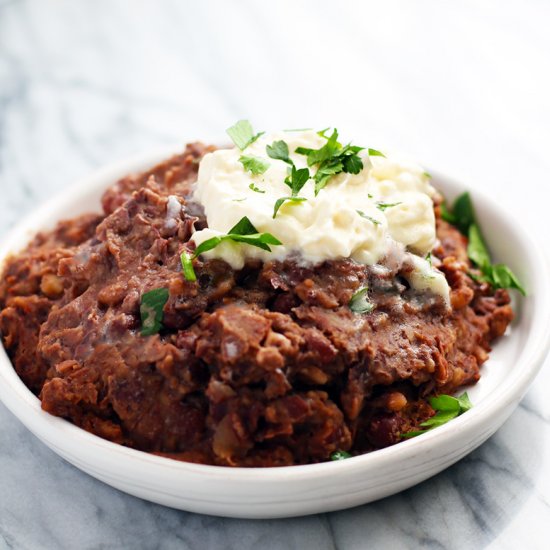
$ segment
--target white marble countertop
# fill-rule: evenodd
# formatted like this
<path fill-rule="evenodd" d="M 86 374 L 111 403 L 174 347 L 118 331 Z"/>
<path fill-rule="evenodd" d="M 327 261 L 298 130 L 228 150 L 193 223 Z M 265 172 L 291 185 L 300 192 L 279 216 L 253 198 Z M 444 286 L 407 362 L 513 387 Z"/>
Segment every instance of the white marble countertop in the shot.
<path fill-rule="evenodd" d="M 259 129 L 337 125 L 343 134 L 369 139 L 368 146 L 405 150 L 423 162 L 462 178 L 466 186 L 480 185 L 534 233 L 544 234 L 548 251 L 547 211 L 550 198 L 550 84 L 548 77 L 550 4 L 536 0 L 445 3 L 437 0 L 375 2 L 310 0 L 301 2 L 155 1 L 0 0 L 0 238 L 26 211 L 100 165 L 152 147 L 201 137 L 223 139 L 223 130 L 238 118 L 250 118 Z M 548 362 L 519 408 L 496 435 L 457 465 L 411 490 L 376 503 L 341 512 L 290 520 L 252 521 L 213 518 L 172 510 L 127 496 L 91 478 L 59 459 L 0 405 L 0 549 L 184 548 L 287 549 L 401 548 L 460 549 L 466 548 L 547 549 L 550 514 L 550 401 L 547 397 L 550 377 Z"/>

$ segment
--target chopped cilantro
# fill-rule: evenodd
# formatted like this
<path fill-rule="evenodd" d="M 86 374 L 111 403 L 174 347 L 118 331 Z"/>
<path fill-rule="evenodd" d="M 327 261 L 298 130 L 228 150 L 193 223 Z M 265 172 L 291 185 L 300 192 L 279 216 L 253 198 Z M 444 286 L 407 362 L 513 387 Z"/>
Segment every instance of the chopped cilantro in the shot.
<path fill-rule="evenodd" d="M 255 192 L 264 194 L 265 192 L 266 191 L 259 188 L 252 182 L 251 184 L 250 182 L 249 189 L 250 189 Z"/>
<path fill-rule="evenodd" d="M 482 274 L 481 276 L 470 274 L 471 278 L 479 282 L 483 281 L 488 283 L 494 288 L 508 288 L 517 289 L 522 295 L 526 295 L 525 289 L 510 268 L 503 264 L 492 264 L 489 252 L 479 226 L 476 221 L 474 208 L 469 193 L 465 192 L 456 199 L 451 210 L 442 202 L 440 209 L 442 218 L 457 227 L 469 240 L 467 249 L 468 257 L 478 267 Z"/>
<path fill-rule="evenodd" d="M 369 313 L 373 311 L 375 307 L 368 299 L 368 287 L 365 286 L 354 293 L 349 302 L 349 308 L 355 313 Z"/>
<path fill-rule="evenodd" d="M 196 249 L 193 255 L 193 259 L 203 253 L 213 249 L 223 242 L 226 241 L 240 242 L 254 246 L 270 252 L 271 250 L 270 245 L 283 245 L 278 239 L 269 233 L 259 233 L 257 229 L 253 226 L 249 219 L 245 216 L 229 231 L 227 235 L 221 235 L 210 238 L 200 244 Z"/>
<path fill-rule="evenodd" d="M 248 120 L 239 120 L 237 123 L 226 130 L 227 133 L 237 147 L 241 150 L 243 150 L 259 138 L 265 132 L 262 132 L 255 134 L 251 124 Z"/>
<path fill-rule="evenodd" d="M 386 158 L 385 154 L 375 149 L 369 148 L 368 151 L 368 155 L 371 156 L 380 156 Z"/>
<path fill-rule="evenodd" d="M 242 156 L 238 159 L 242 164 L 245 170 L 249 171 L 254 175 L 260 175 L 266 172 L 270 165 L 267 161 L 259 157 L 253 156 Z"/>
<path fill-rule="evenodd" d="M 296 196 L 300 191 L 310 177 L 310 173 L 308 168 L 297 169 L 293 164 L 291 171 L 289 175 L 285 180 L 285 184 L 289 186 L 292 192 L 292 196 Z"/>
<path fill-rule="evenodd" d="M 379 210 L 384 211 L 389 208 L 394 207 L 398 205 L 403 204 L 401 202 L 391 203 L 378 202 L 376 205 Z"/>
<path fill-rule="evenodd" d="M 338 450 L 331 453 L 330 458 L 332 461 L 337 461 L 347 459 L 352 457 L 352 455 L 351 454 L 347 452 L 342 450 Z"/>
<path fill-rule="evenodd" d="M 303 202 L 307 200 L 305 197 L 288 196 L 286 197 L 282 197 L 278 199 L 275 203 L 274 207 L 273 216 L 271 217 L 275 218 L 278 212 L 282 205 L 286 202 L 299 203 Z"/>
<path fill-rule="evenodd" d="M 328 141 L 320 149 L 314 149 L 302 147 L 298 147 L 295 152 L 299 154 L 307 156 L 307 160 L 308 166 L 317 166 L 317 170 L 313 178 L 315 182 L 315 196 L 324 188 L 332 177 L 342 172 L 357 174 L 363 169 L 363 161 L 357 154 L 364 148 L 348 144 L 344 146 L 338 141 L 338 132 L 335 128 L 331 135 L 327 137 L 328 128 L 317 133 Z"/>
<path fill-rule="evenodd" d="M 293 162 L 289 156 L 289 150 L 288 146 L 286 142 L 282 140 L 277 140 L 279 141 L 275 141 L 270 145 L 266 145 L 266 152 L 269 157 L 276 160 L 281 160 L 293 166 Z"/>
<path fill-rule="evenodd" d="M 149 336 L 158 333 L 163 327 L 162 323 L 163 317 L 163 309 L 169 297 L 169 292 L 167 288 L 157 288 L 143 294 L 141 298 L 140 308 L 141 324 L 142 325 L 141 332 L 141 336 Z"/>
<path fill-rule="evenodd" d="M 456 398 L 452 396 L 444 394 L 429 398 L 430 405 L 436 411 L 435 415 L 420 424 L 420 427 L 426 429 L 416 430 L 402 434 L 402 438 L 411 438 L 422 434 L 444 424 L 462 414 L 472 408 L 472 404 L 469 399 L 467 392 Z"/>
<path fill-rule="evenodd" d="M 426 262 L 427 261 L 431 268 L 432 266 L 433 268 L 432 261 L 432 255 L 431 250 L 430 253 L 429 251 L 425 257 Z"/>
<path fill-rule="evenodd" d="M 376 225 L 380 225 L 381 223 L 381 222 L 372 217 L 367 215 L 363 212 L 360 210 L 356 210 L 357 213 L 362 217 L 370 221 L 374 224 Z"/>

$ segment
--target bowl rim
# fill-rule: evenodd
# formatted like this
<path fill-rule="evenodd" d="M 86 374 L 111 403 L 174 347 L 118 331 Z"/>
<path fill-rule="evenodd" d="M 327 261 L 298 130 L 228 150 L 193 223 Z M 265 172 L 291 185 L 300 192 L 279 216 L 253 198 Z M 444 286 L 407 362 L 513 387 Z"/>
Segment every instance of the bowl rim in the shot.
<path fill-rule="evenodd" d="M 396 458 L 406 460 L 431 449 L 435 441 L 444 446 L 461 432 L 477 432 L 490 419 L 518 401 L 524 394 L 540 368 L 550 348 L 550 339 L 544 329 L 550 325 L 550 290 L 545 283 L 550 279 L 548 262 L 540 244 L 520 224 L 515 224 L 511 230 L 521 243 L 530 265 L 533 279 L 531 293 L 536 295 L 527 345 L 520 351 L 518 358 L 526 367 L 514 371 L 501 382 L 496 390 L 487 396 L 470 411 L 447 424 L 426 433 L 420 438 L 413 438 L 392 446 L 345 460 L 303 465 L 272 467 L 229 467 L 190 463 L 129 448 L 101 438 L 61 418 L 50 415 L 41 409 L 39 400 L 24 384 L 16 373 L 2 345 L 0 351 L 0 397 L 9 410 L 36 434 L 48 432 L 56 438 L 70 438 L 73 443 L 95 447 L 103 452 L 157 469 L 168 470 L 230 482 L 272 482 L 300 480 L 330 476 L 343 472 L 366 471 Z M 124 175 L 142 170 L 180 151 L 182 147 L 166 146 L 128 157 L 105 166 L 78 180 L 71 189 L 62 191 L 28 214 L 0 241 L 0 270 L 6 258 L 22 247 L 13 246 L 13 242 L 28 242 L 45 224 L 39 221 L 48 218 L 48 212 L 69 204 L 93 189 L 106 188 Z M 482 201 L 485 209 L 508 226 L 509 215 L 493 198 L 480 191 L 470 182 L 469 187 L 475 202 Z M 438 170 L 427 167 L 434 181 L 457 188 L 467 188 L 455 179 Z M 50 222 L 58 222 L 59 217 Z"/>

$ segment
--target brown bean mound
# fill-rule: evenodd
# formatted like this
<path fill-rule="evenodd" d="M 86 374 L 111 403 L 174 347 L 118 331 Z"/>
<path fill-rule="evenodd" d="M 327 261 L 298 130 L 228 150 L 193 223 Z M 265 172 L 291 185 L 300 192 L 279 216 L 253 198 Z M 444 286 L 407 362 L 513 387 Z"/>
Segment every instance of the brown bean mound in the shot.
<path fill-rule="evenodd" d="M 382 270 L 343 259 L 308 268 L 293 262 L 251 262 L 238 272 L 221 260 L 196 262 L 197 282 L 189 282 L 182 276 L 179 255 L 194 230 L 207 225 L 200 207 L 188 200 L 200 158 L 211 148 L 191 143 L 184 152 L 142 174 L 124 178 L 103 194 L 104 215 L 88 215 L 59 223 L 54 232 L 39 234 L 26 250 L 8 260 L 0 284 L 0 333 L 19 376 L 42 401 L 42 408 L 104 438 L 128 446 L 185 461 L 232 466 L 279 466 L 326 461 L 336 449 L 360 454 L 400 442 L 402 434 L 434 414 L 426 397 L 452 392 L 479 379 L 479 367 L 487 358 L 491 341 L 502 334 L 513 317 L 508 292 L 474 282 L 468 275 L 467 240 L 454 228 L 441 220 L 435 204 L 439 244 L 433 251 L 434 263 L 443 271 L 451 287 L 451 313 L 436 295 L 412 291 L 404 279 L 405 266 Z M 143 293 L 161 287 L 170 289 L 160 334 L 141 337 L 139 306 Z M 371 314 L 354 314 L 347 305 L 354 292 L 366 285 L 375 308 Z M 176 195 L 182 206 L 180 217 L 167 224 L 167 196 Z"/>

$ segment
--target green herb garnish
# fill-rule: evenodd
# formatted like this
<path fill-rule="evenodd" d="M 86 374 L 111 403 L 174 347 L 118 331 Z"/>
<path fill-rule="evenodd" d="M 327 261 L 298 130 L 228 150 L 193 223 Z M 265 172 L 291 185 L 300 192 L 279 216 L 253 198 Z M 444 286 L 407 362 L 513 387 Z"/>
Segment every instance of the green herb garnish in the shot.
<path fill-rule="evenodd" d="M 226 130 L 227 133 L 237 147 L 241 150 L 243 150 L 259 138 L 265 132 L 262 132 L 255 134 L 251 124 L 248 120 L 239 120 L 237 123 Z"/>
<path fill-rule="evenodd" d="M 302 147 L 298 147 L 295 152 L 299 154 L 307 156 L 307 160 L 308 166 L 317 166 L 317 170 L 314 176 L 315 186 L 315 196 L 326 186 L 329 180 L 334 176 L 342 172 L 357 174 L 363 169 L 363 160 L 357 155 L 364 148 L 349 144 L 344 146 L 338 142 L 338 132 L 336 128 L 328 138 L 325 134 L 328 128 L 317 133 L 328 141 L 320 149 L 314 149 Z"/>
<path fill-rule="evenodd" d="M 250 183 L 249 188 L 250 189 L 255 192 L 260 193 L 265 193 L 265 190 L 263 190 L 257 187 L 254 183 Z"/>
<path fill-rule="evenodd" d="M 368 220 L 374 224 L 376 225 L 380 225 L 382 223 L 378 220 L 377 220 L 374 218 L 365 214 L 365 213 L 360 210 L 356 210 L 357 213 L 362 217 Z"/>
<path fill-rule="evenodd" d="M 194 270 L 192 262 L 192 257 L 185 251 L 183 251 L 180 256 L 181 263 L 182 267 L 182 270 L 186 280 L 193 282 L 197 280 Z"/>
<path fill-rule="evenodd" d="M 292 196 L 296 196 L 300 191 L 310 177 L 310 173 L 308 168 L 297 169 L 293 164 L 289 176 L 284 180 L 285 184 L 289 186 L 292 192 Z"/>
<path fill-rule="evenodd" d="M 444 219 L 458 228 L 463 235 L 468 236 L 470 226 L 476 223 L 474 209 L 469 193 L 465 192 L 456 199 L 451 210 L 447 207 L 444 208 L 446 217 Z"/>
<path fill-rule="evenodd" d="M 337 461 L 347 459 L 352 457 L 352 455 L 351 454 L 347 452 L 342 450 L 337 450 L 339 451 L 334 451 L 330 456 L 330 460 L 335 461 Z"/>
<path fill-rule="evenodd" d="M 455 397 L 443 394 L 438 396 L 429 398 L 430 405 L 436 411 L 435 415 L 420 424 L 420 427 L 427 429 L 413 431 L 402 434 L 402 438 L 411 438 L 422 434 L 446 423 L 462 414 L 472 408 L 472 404 L 469 399 L 467 392 L 456 398 Z"/>
<path fill-rule="evenodd" d="M 402 204 L 402 202 L 390 203 L 378 202 L 376 205 L 379 210 L 384 211 L 389 208 L 394 207 L 398 205 Z"/>
<path fill-rule="evenodd" d="M 432 265 L 432 255 L 431 251 L 429 252 L 428 252 L 425 258 L 425 260 L 429 263 L 430 267 L 434 267 Z"/>
<path fill-rule="evenodd" d="M 379 151 L 375 149 L 369 148 L 368 151 L 368 155 L 371 156 L 380 156 L 386 158 L 386 155 Z"/>
<path fill-rule="evenodd" d="M 307 200 L 308 199 L 304 197 L 289 196 L 285 197 L 278 198 L 276 202 L 275 202 L 273 214 L 273 219 L 275 218 L 278 212 L 282 205 L 286 202 L 299 203 L 303 202 Z"/>
<path fill-rule="evenodd" d="M 196 249 L 193 255 L 193 259 L 203 253 L 213 249 L 223 242 L 228 241 L 239 242 L 251 245 L 262 249 L 271 252 L 270 245 L 282 245 L 282 242 L 269 233 L 259 233 L 257 229 L 253 226 L 249 219 L 245 216 L 229 231 L 227 235 L 221 235 L 210 238 L 200 244 Z"/>
<path fill-rule="evenodd" d="M 369 313 L 373 311 L 375 307 L 368 299 L 368 287 L 365 286 L 353 294 L 348 304 L 351 311 L 355 313 Z"/>
<path fill-rule="evenodd" d="M 456 199 L 451 211 L 443 202 L 440 206 L 441 215 L 444 220 L 456 226 L 463 235 L 467 236 L 469 241 L 467 249 L 468 257 L 479 269 L 483 273 L 481 277 L 470 275 L 474 280 L 487 282 L 494 288 L 508 288 L 517 289 L 522 295 L 526 295 L 526 291 L 510 268 L 503 264 L 492 264 L 489 252 L 479 226 L 476 221 L 473 205 L 469 193 L 465 192 Z"/>
<path fill-rule="evenodd" d="M 282 140 L 278 140 L 269 145 L 266 146 L 266 152 L 269 157 L 276 160 L 281 160 L 292 166 L 294 165 L 293 161 L 289 158 L 289 150 L 288 146 L 286 142 Z"/>
<path fill-rule="evenodd" d="M 238 159 L 242 164 L 245 170 L 249 171 L 254 175 L 260 175 L 266 172 L 270 165 L 269 162 L 259 157 L 253 156 L 242 156 Z"/>
<path fill-rule="evenodd" d="M 158 288 L 145 293 L 141 297 L 140 309 L 141 323 L 142 326 L 141 331 L 141 336 L 149 336 L 158 333 L 163 327 L 162 323 L 163 317 L 163 309 L 169 297 L 169 292 L 167 288 Z"/>

